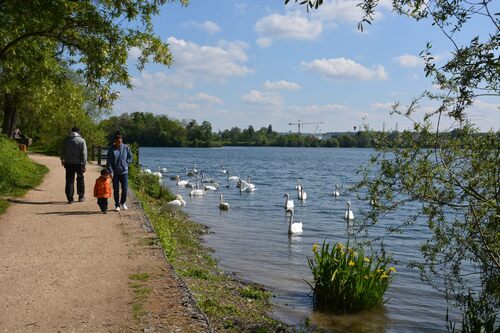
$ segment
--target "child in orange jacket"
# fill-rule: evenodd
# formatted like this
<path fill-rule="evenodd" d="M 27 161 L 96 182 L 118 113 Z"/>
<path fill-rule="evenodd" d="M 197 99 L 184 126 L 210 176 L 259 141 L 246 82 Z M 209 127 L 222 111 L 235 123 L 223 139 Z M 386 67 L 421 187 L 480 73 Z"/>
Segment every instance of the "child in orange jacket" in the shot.
<path fill-rule="evenodd" d="M 104 214 L 107 213 L 108 207 L 108 198 L 110 198 L 112 194 L 111 190 L 110 177 L 110 172 L 106 169 L 101 169 L 101 175 L 98 179 L 97 177 L 94 188 L 94 195 L 97 199 L 97 203 Z"/>

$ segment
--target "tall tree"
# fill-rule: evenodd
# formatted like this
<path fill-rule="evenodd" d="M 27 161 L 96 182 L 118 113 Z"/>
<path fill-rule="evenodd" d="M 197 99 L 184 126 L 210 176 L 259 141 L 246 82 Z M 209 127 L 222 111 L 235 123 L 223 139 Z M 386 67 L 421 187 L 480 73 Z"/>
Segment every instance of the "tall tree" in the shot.
<path fill-rule="evenodd" d="M 161 6 L 174 0 L 125 0 L 121 1 L 93 0 L 70 1 L 64 0 L 45 1 L 41 0 L 26 1 L 4 0 L 0 2 L 0 81 L 9 81 L 10 86 L 2 86 L 3 131 L 11 135 L 19 109 L 16 105 L 20 99 L 18 96 L 24 89 L 22 81 L 13 81 L 8 79 L 15 76 L 19 78 L 22 71 L 37 72 L 43 66 L 43 62 L 36 63 L 36 59 L 55 59 L 75 67 L 85 80 L 86 84 L 98 93 L 100 107 L 109 107 L 118 96 L 112 87 L 117 84 L 132 87 L 126 64 L 128 53 L 133 46 L 141 51 L 137 66 L 141 70 L 149 60 L 170 66 L 172 57 L 167 44 L 154 34 L 152 20 L 153 16 L 158 14 Z M 178 0 L 182 5 L 186 5 L 188 0 Z"/>
<path fill-rule="evenodd" d="M 396 134 L 390 142 L 383 135 L 376 139 L 378 152 L 371 160 L 372 167 L 368 167 L 358 189 L 368 189 L 367 199 L 375 203 L 366 219 L 358 226 L 365 231 L 383 216 L 402 209 L 409 201 L 420 203 L 421 209 L 387 231 L 391 232 L 402 231 L 408 226 L 417 223 L 426 223 L 432 237 L 420 246 L 424 261 L 413 264 L 420 269 L 422 279 L 444 293 L 449 301 L 462 310 L 462 331 L 467 332 L 493 332 L 499 329 L 496 317 L 500 304 L 500 239 L 498 232 L 500 225 L 500 132 L 479 133 L 468 112 L 478 97 L 499 96 L 500 68 L 499 63 L 500 21 L 492 0 L 425 1 L 421 0 L 393 0 L 394 12 L 418 21 L 429 22 L 439 29 L 452 46 L 450 59 L 440 68 L 433 62 L 432 46 L 429 42 L 420 55 L 425 62 L 425 73 L 441 89 L 437 92 L 426 91 L 406 108 L 395 102 L 393 111 L 413 120 L 414 128 Z M 379 0 L 362 0 L 359 6 L 366 13 L 358 28 L 373 20 Z M 427 99 L 438 105 L 433 111 L 426 113 L 422 122 L 411 119 L 422 101 Z M 479 19 L 491 29 L 470 37 L 460 32 L 470 30 Z M 307 0 L 299 2 L 309 9 L 317 9 L 323 4 L 323 0 Z M 457 127 L 443 130 L 442 125 L 445 118 L 454 122 Z M 467 42 L 460 44 L 459 39 Z"/>

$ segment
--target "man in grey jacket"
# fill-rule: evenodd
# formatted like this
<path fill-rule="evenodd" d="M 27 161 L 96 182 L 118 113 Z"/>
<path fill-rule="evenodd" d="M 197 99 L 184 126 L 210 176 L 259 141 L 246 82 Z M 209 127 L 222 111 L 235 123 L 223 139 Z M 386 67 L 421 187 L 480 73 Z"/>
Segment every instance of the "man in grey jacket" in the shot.
<path fill-rule="evenodd" d="M 85 141 L 81 135 L 78 127 L 73 127 L 70 134 L 64 139 L 61 150 L 61 162 L 66 170 L 66 180 L 65 191 L 69 205 L 74 202 L 74 191 L 75 173 L 76 175 L 78 200 L 81 202 L 85 200 L 85 196 L 84 173 L 86 169 L 87 155 L 87 146 Z"/>

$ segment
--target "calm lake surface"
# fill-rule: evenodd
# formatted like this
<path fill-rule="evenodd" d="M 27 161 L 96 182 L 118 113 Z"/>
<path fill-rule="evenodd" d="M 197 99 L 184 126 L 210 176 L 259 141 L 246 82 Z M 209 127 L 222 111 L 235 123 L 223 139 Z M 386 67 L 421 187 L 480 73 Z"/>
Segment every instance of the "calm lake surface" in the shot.
<path fill-rule="evenodd" d="M 413 226 L 402 235 L 394 235 L 387 239 L 387 248 L 398 261 L 396 275 L 386 296 L 390 299 L 382 309 L 351 315 L 334 315 L 315 312 L 312 306 L 311 290 L 304 280 L 310 281 L 312 277 L 306 259 L 312 256 L 312 245 L 316 243 L 341 241 L 345 243 L 347 239 L 346 223 L 343 219 L 347 200 L 351 202 L 355 217 L 361 217 L 361 211 L 368 209 L 368 203 L 357 200 L 354 194 L 346 193 L 346 189 L 360 178 L 355 171 L 367 163 L 373 149 L 350 149 L 226 147 L 217 149 L 167 148 L 140 148 L 140 163 L 154 171 L 160 166 L 168 168 L 168 176 L 179 174 L 184 180 L 186 169 L 195 165 L 198 170 L 205 170 L 205 177 L 214 178 L 221 186 L 219 191 L 209 192 L 203 197 L 189 197 L 189 189 L 179 188 L 167 177 L 163 178 L 165 184 L 175 193 L 181 194 L 188 204 L 184 210 L 194 221 L 210 226 L 212 233 L 204 237 L 207 245 L 215 250 L 214 256 L 219 260 L 219 265 L 222 269 L 236 273 L 243 279 L 263 284 L 274 293 L 274 315 L 279 319 L 296 324 L 310 316 L 312 323 L 332 332 L 441 332 L 446 330 L 445 323 L 446 304 L 443 296 L 421 281 L 417 270 L 406 268 L 410 261 L 419 259 L 419 245 L 428 237 L 424 226 Z M 284 193 L 289 193 L 295 202 L 295 220 L 303 222 L 304 233 L 288 237 L 288 222 L 284 210 Z M 230 170 L 231 174 L 245 178 L 250 176 L 258 191 L 241 194 L 233 181 L 227 189 L 228 181 L 222 171 L 223 167 Z M 374 235 L 383 233 L 386 226 L 397 223 L 419 206 L 409 206 L 406 211 L 386 219 L 372 231 Z M 299 177 L 308 196 L 304 203 L 298 202 L 295 187 Z M 229 211 L 221 212 L 218 208 L 220 192 L 231 206 Z M 337 200 L 332 194 L 335 184 L 342 186 L 341 195 Z"/>

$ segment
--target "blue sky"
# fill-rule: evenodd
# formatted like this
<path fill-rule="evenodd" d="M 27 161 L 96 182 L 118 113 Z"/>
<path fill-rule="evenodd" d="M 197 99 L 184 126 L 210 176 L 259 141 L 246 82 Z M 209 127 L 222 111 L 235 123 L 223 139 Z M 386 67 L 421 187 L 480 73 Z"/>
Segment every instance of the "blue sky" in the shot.
<path fill-rule="evenodd" d="M 192 0 L 187 8 L 176 3 L 164 6 L 160 15 L 154 19 L 156 33 L 169 42 L 174 58 L 174 65 L 169 68 L 154 64 L 148 65 L 141 74 L 134 67 L 138 50 L 131 49 L 129 63 L 135 88 L 131 91 L 121 89 L 121 99 L 115 103 L 113 114 L 140 111 L 166 115 L 178 119 L 195 119 L 200 123 L 204 120 L 210 121 L 215 131 L 237 126 L 244 129 L 250 125 L 258 128 L 272 124 L 274 129 L 283 132 L 297 129 L 287 124 L 300 120 L 307 122 L 324 122 L 318 127 L 312 124 L 304 128 L 305 132 L 349 131 L 365 122 L 374 129 L 408 128 L 410 122 L 398 116 L 390 116 L 390 105 L 397 101 L 406 104 L 427 89 L 433 89 L 432 81 L 424 77 L 423 66 L 418 56 L 428 42 L 432 42 L 438 65 L 450 57 L 451 44 L 430 22 L 417 22 L 391 13 L 389 1 L 381 1 L 375 22 L 362 33 L 356 29 L 361 13 L 355 5 L 357 1 L 344 0 L 326 1 L 319 11 L 307 13 L 304 8 L 294 4 L 284 5 L 282 0 L 233 1 L 229 0 Z M 500 129 L 500 99 L 496 97 L 477 101 L 472 111 L 473 119 L 482 130 Z M 461 34 L 458 39 L 490 31 L 487 22 L 477 21 Z M 423 102 L 419 114 L 432 109 L 431 102 Z"/>

